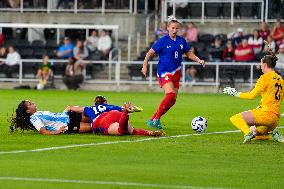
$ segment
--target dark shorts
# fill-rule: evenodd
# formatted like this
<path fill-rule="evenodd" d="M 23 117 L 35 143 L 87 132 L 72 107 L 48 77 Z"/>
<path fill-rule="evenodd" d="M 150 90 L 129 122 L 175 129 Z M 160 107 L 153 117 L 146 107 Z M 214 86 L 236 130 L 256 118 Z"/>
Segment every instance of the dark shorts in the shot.
<path fill-rule="evenodd" d="M 73 111 L 69 112 L 68 113 L 70 121 L 68 124 L 68 133 L 78 133 L 80 128 L 80 123 L 82 119 L 82 115 L 81 113 L 71 112 Z"/>

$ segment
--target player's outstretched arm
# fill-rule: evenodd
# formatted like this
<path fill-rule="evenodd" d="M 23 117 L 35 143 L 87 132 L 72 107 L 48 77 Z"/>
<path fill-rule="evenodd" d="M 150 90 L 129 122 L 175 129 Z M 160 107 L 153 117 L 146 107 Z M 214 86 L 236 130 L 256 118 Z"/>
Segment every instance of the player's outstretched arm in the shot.
<path fill-rule="evenodd" d="M 84 107 L 76 106 L 69 106 L 67 107 L 66 107 L 64 111 L 67 112 L 71 111 L 74 112 L 79 113 L 83 113 L 84 111 Z"/>
<path fill-rule="evenodd" d="M 254 99 L 261 93 L 261 89 L 260 88 L 256 86 L 253 90 L 250 91 L 245 93 L 241 92 L 238 92 L 235 88 L 227 87 L 223 89 L 223 93 L 231 95 L 237 97 L 244 99 Z"/>
<path fill-rule="evenodd" d="M 66 131 L 67 129 L 67 127 L 61 127 L 56 131 L 52 131 L 46 130 L 43 126 L 39 131 L 40 134 L 47 135 L 57 135 L 62 133 Z"/>
<path fill-rule="evenodd" d="M 200 64 L 204 67 L 205 67 L 205 61 L 200 59 L 191 51 L 191 50 L 186 53 L 187 58 L 188 58 Z"/>
<path fill-rule="evenodd" d="M 147 72 L 148 63 L 152 56 L 154 56 L 155 52 L 152 48 L 147 52 L 147 53 L 144 60 L 143 66 L 141 70 L 142 73 L 146 78 Z"/>

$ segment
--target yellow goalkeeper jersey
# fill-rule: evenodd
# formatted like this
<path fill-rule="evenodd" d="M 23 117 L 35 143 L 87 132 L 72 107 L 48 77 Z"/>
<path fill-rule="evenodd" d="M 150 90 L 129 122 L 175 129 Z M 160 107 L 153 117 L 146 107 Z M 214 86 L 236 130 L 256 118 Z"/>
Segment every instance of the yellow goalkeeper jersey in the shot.
<path fill-rule="evenodd" d="M 261 100 L 260 107 L 265 111 L 271 111 L 277 114 L 280 114 L 280 108 L 283 97 L 284 89 L 284 82 L 281 76 L 276 73 L 275 71 L 271 71 L 262 75 L 258 80 L 256 84 L 254 89 L 252 91 L 245 93 L 240 93 L 240 98 L 249 99 L 253 99 L 260 95 L 261 95 L 262 99 Z"/>

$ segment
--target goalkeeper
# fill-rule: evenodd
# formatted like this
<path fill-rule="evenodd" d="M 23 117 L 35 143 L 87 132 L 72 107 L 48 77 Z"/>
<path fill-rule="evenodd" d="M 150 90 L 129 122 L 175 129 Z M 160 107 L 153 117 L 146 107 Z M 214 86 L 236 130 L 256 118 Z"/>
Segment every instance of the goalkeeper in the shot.
<path fill-rule="evenodd" d="M 255 109 L 246 111 L 235 115 L 230 118 L 231 123 L 245 134 L 243 143 L 247 143 L 253 139 L 263 140 L 267 140 L 272 139 L 279 142 L 284 142 L 284 140 L 280 132 L 275 129 L 278 126 L 280 117 L 280 108 L 283 97 L 284 87 L 284 82 L 281 76 L 277 74 L 274 70 L 276 64 L 277 58 L 273 53 L 269 55 L 264 56 L 261 60 L 261 69 L 263 74 L 258 80 L 253 90 L 249 92 L 245 93 L 241 92 L 237 92 L 235 88 L 228 87 L 224 88 L 223 93 L 225 93 L 239 98 L 246 99 L 254 99 L 258 96 L 261 95 L 262 98 L 259 106 Z"/>

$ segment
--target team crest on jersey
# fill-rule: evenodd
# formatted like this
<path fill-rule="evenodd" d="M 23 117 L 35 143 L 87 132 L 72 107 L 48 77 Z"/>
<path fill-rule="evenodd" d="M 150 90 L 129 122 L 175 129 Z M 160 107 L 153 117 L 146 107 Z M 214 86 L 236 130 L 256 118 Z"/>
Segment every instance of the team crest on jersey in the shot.
<path fill-rule="evenodd" d="M 181 51 L 183 49 L 183 45 L 181 44 L 180 43 Z"/>

